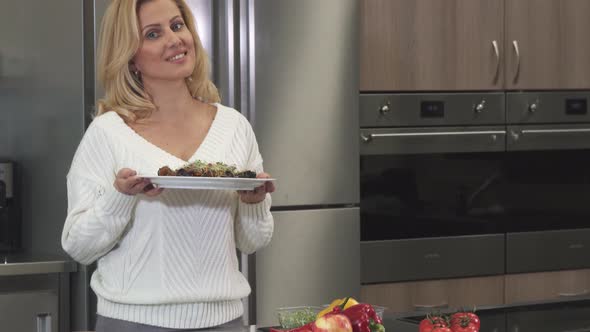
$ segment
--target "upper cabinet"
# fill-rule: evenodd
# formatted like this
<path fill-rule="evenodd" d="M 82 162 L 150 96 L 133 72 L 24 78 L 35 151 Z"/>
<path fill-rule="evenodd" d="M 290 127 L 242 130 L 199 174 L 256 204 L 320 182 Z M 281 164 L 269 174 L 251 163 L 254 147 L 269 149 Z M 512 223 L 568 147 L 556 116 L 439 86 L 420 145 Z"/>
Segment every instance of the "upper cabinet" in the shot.
<path fill-rule="evenodd" d="M 506 0 L 506 39 L 505 48 L 506 60 L 505 64 L 506 88 L 511 89 L 543 90 L 548 89 L 590 89 L 590 20 L 588 16 L 590 12 L 590 0 Z"/>
<path fill-rule="evenodd" d="M 459 90 L 488 90 L 501 89 L 503 85 L 502 59 L 504 0 L 362 0 L 361 5 L 360 87 L 362 91 Z"/>
<path fill-rule="evenodd" d="M 386 91 L 457 91 L 581 89 L 590 89 L 590 40 L 587 35 L 590 30 L 590 0 L 361 0 L 360 89 L 365 92 Z"/>

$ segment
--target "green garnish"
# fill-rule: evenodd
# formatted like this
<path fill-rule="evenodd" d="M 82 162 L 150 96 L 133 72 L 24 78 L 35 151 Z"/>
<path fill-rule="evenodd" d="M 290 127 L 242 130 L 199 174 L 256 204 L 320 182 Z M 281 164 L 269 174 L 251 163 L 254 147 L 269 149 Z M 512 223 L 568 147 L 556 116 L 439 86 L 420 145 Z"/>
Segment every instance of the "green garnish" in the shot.
<path fill-rule="evenodd" d="M 281 327 L 286 329 L 297 328 L 305 325 L 312 322 L 316 319 L 317 312 L 309 308 L 305 308 L 296 311 L 284 312 L 279 312 L 279 320 Z"/>

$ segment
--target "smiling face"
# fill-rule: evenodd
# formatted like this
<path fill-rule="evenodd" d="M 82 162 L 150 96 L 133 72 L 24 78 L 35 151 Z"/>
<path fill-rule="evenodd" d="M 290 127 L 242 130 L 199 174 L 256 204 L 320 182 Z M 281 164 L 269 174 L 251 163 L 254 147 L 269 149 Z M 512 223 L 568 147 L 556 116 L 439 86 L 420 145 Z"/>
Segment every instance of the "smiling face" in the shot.
<path fill-rule="evenodd" d="M 173 81 L 182 80 L 191 75 L 195 66 L 195 50 L 193 37 L 186 25 L 179 9 L 173 0 L 152 0 L 142 4 L 138 12 L 141 45 L 137 52 L 132 60 L 136 70 L 140 71 L 143 82 L 148 85 L 150 81 Z"/>

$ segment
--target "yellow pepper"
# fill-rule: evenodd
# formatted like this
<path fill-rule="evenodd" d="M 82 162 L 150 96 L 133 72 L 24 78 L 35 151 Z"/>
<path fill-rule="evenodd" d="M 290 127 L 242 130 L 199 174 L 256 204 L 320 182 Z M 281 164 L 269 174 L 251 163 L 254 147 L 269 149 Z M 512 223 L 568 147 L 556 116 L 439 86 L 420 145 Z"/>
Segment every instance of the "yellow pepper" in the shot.
<path fill-rule="evenodd" d="M 329 306 L 318 313 L 316 319 L 321 317 L 329 313 L 337 306 L 341 306 L 347 298 L 340 298 L 342 299 L 337 299 L 333 300 Z M 346 303 L 343 309 L 344 310 L 357 304 L 360 304 L 354 298 L 350 297 Z"/>

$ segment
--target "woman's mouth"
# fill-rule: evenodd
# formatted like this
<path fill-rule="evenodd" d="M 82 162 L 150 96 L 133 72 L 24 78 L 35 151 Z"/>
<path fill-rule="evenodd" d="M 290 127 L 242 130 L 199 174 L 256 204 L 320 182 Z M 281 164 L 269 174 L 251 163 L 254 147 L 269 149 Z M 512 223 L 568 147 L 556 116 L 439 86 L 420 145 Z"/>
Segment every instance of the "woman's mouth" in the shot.
<path fill-rule="evenodd" d="M 173 62 L 184 58 L 187 54 L 187 52 L 183 52 L 183 53 L 178 54 L 167 59 L 167 61 Z"/>

